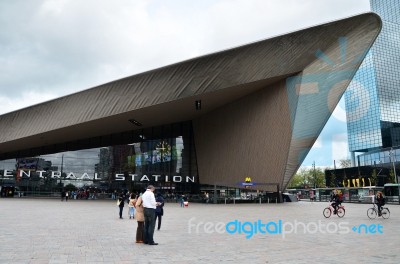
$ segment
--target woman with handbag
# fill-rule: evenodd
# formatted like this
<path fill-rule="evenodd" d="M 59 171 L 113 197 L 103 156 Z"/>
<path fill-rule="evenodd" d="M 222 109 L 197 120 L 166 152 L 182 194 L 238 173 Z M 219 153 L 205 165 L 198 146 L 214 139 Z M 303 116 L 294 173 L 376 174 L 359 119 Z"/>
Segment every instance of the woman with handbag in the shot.
<path fill-rule="evenodd" d="M 117 203 L 117 204 L 119 208 L 119 218 L 122 219 L 123 219 L 122 214 L 123 214 L 124 202 L 124 196 L 122 192 L 118 198 Z"/>
<path fill-rule="evenodd" d="M 136 243 L 143 243 L 144 241 L 144 210 L 142 198 L 142 194 L 140 194 L 140 195 L 137 199 L 135 207 L 136 207 L 135 213 L 134 216 L 136 219 L 138 223 L 136 234 Z"/>

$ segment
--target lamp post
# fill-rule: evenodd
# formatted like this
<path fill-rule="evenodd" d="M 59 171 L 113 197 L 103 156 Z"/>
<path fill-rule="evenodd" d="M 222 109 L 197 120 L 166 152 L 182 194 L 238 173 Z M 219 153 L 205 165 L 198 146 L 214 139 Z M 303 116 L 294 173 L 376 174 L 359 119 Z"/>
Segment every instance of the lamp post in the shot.
<path fill-rule="evenodd" d="M 62 190 L 62 181 L 63 167 L 63 158 L 64 154 L 62 154 L 61 169 L 60 182 L 59 181 L 61 192 Z"/>
<path fill-rule="evenodd" d="M 393 151 L 393 147 L 391 150 L 391 154 L 392 164 L 394 172 L 395 182 L 398 184 L 399 183 L 398 180 L 396 173 L 395 160 L 394 152 Z"/>
<path fill-rule="evenodd" d="M 313 163 L 313 171 L 314 185 L 314 189 L 316 189 L 316 173 L 315 164 L 315 160 Z"/>

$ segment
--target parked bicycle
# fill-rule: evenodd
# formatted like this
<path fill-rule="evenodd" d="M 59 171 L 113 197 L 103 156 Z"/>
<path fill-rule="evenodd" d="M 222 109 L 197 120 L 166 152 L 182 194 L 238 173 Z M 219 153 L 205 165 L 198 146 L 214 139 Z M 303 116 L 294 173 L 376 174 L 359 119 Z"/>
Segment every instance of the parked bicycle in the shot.
<path fill-rule="evenodd" d="M 390 212 L 388 208 L 386 207 L 382 207 L 381 210 L 381 215 L 378 214 L 378 208 L 376 204 L 374 203 L 373 202 L 373 207 L 368 209 L 367 211 L 367 215 L 370 219 L 374 219 L 378 216 L 382 216 L 382 218 L 387 219 L 390 217 Z"/>
<path fill-rule="evenodd" d="M 329 206 L 325 208 L 324 207 L 323 214 L 325 218 L 329 218 L 332 214 L 334 212 L 334 208 L 333 208 L 332 204 L 329 204 Z M 339 205 L 336 213 L 338 217 L 342 218 L 345 214 L 345 209 L 343 205 Z"/>

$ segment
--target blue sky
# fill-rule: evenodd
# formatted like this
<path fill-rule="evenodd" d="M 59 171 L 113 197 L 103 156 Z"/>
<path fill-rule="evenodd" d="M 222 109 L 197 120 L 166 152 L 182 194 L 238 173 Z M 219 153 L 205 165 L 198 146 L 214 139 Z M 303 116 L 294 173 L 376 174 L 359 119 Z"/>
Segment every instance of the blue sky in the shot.
<path fill-rule="evenodd" d="M 114 80 L 188 59 L 223 50 L 320 24 L 344 18 L 370 11 L 369 0 L 212 0 L 198 1 L 174 0 L 113 0 L 89 0 L 83 1 L 65 0 L 0 1 L 0 114 L 6 113 L 96 86 Z M 346 125 L 343 111 L 345 103 L 341 102 L 341 107 L 328 122 L 303 164 L 310 167 L 314 160 L 317 166 L 332 166 L 333 160 L 347 158 L 346 133 Z"/>
<path fill-rule="evenodd" d="M 311 167 L 314 162 L 317 167 L 332 167 L 335 159 L 338 165 L 338 161 L 342 159 L 349 159 L 350 155 L 348 151 L 347 128 L 346 117 L 345 112 L 345 108 L 344 95 L 335 109 L 332 115 L 323 129 L 317 140 L 305 159 L 302 164 L 302 167 Z"/>

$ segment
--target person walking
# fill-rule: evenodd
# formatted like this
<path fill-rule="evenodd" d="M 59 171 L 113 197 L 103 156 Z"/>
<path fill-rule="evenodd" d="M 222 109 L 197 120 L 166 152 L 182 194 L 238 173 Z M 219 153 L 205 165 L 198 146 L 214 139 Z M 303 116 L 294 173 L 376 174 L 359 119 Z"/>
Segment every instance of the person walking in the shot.
<path fill-rule="evenodd" d="M 164 199 L 161 193 L 157 193 L 156 202 L 157 202 L 160 204 L 156 206 L 155 214 L 156 212 L 156 219 L 158 223 L 157 226 L 157 230 L 160 230 L 162 219 L 163 213 Z"/>
<path fill-rule="evenodd" d="M 131 193 L 128 205 L 129 209 L 129 217 L 130 219 L 134 219 L 135 208 L 136 200 L 137 199 L 136 194 L 132 193 Z"/>
<path fill-rule="evenodd" d="M 153 185 L 149 185 L 146 190 L 142 197 L 144 210 L 144 222 L 145 220 L 144 227 L 144 243 L 150 245 L 158 245 L 158 243 L 155 243 L 153 238 L 155 226 L 155 212 L 156 206 L 160 204 L 156 202 L 154 194 L 155 187 Z"/>
<path fill-rule="evenodd" d="M 118 198 L 117 203 L 117 204 L 119 207 L 119 218 L 122 219 L 123 219 L 122 215 L 124 206 L 124 197 L 123 193 L 121 193 Z"/>
<path fill-rule="evenodd" d="M 135 206 L 136 208 L 135 213 L 134 215 L 138 223 L 136 233 L 136 243 L 143 243 L 144 241 L 144 210 L 142 198 L 142 197 L 141 193 L 140 195 L 137 199 Z"/>

